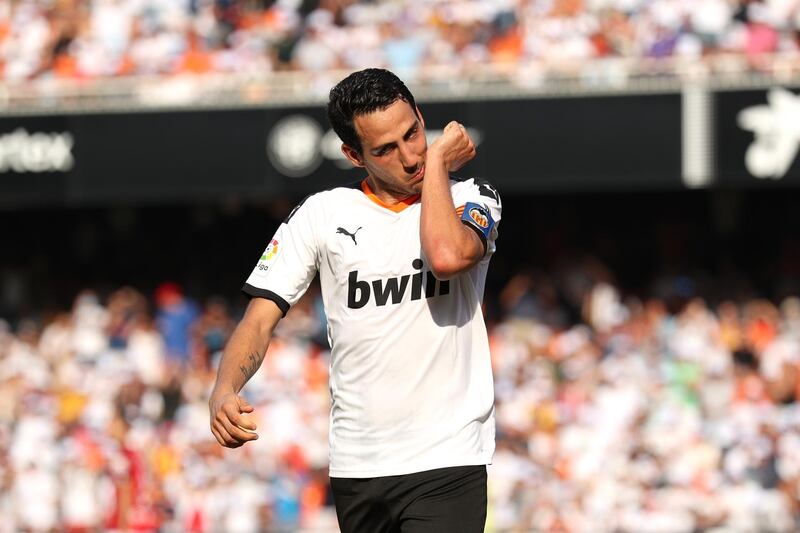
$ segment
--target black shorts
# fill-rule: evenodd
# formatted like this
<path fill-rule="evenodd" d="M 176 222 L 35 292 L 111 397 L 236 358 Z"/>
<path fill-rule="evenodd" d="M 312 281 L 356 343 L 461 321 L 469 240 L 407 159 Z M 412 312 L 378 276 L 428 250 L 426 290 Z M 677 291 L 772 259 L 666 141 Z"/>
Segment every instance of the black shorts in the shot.
<path fill-rule="evenodd" d="M 369 478 L 330 478 L 339 525 L 343 533 L 411 533 L 424 532 L 449 533 L 480 533 L 484 531 L 487 505 L 487 471 L 485 465 L 443 468 L 404 475 Z"/>

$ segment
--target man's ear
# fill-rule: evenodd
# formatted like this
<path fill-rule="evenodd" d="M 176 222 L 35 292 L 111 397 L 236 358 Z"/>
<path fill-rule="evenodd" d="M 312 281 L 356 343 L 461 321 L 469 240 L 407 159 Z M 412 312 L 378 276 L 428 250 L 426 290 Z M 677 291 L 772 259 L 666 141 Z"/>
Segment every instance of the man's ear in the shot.
<path fill-rule="evenodd" d="M 356 167 L 363 168 L 364 164 L 361 154 L 355 149 L 345 144 L 341 144 L 341 149 L 343 153 L 350 162 Z"/>
<path fill-rule="evenodd" d="M 416 107 L 416 113 L 419 120 L 420 120 L 423 131 L 424 131 L 425 127 L 425 122 L 422 114 L 420 110 L 418 105 L 414 107 Z"/>

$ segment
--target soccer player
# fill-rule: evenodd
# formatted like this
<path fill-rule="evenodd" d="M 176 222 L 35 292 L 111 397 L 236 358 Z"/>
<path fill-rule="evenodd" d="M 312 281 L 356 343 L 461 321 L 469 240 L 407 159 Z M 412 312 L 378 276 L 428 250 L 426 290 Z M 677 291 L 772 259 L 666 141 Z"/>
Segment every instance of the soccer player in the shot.
<path fill-rule="evenodd" d="M 212 432 L 221 445 L 234 448 L 256 438 L 254 424 L 241 415 L 254 409 L 238 393 L 260 366 L 276 324 L 305 291 L 315 274 L 319 272 L 331 348 L 330 478 L 339 524 L 343 532 L 478 532 L 484 529 L 487 502 L 486 469 L 494 450 L 494 394 L 487 334 L 480 308 L 486 273 L 495 245 L 502 207 L 498 194 L 486 181 L 449 176 L 475 156 L 475 146 L 463 125 L 450 121 L 439 138 L 427 146 L 424 120 L 409 89 L 391 71 L 370 68 L 350 75 L 331 90 L 327 114 L 349 161 L 366 171 L 366 178 L 358 184 L 317 193 L 303 200 L 280 226 L 242 289 L 253 298 L 225 349 L 210 402 Z"/>

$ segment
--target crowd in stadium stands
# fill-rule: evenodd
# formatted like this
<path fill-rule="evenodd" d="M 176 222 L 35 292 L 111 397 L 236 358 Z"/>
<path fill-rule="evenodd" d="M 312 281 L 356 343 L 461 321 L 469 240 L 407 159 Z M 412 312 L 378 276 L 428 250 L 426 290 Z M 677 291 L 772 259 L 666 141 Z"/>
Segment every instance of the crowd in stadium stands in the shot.
<path fill-rule="evenodd" d="M 797 531 L 800 521 L 800 299 L 727 301 L 710 306 L 686 290 L 686 280 L 675 279 L 674 293 L 686 296 L 678 305 L 673 298 L 623 298 L 603 266 L 591 262 L 565 270 L 557 278 L 518 272 L 493 299 L 498 309 L 489 324 L 496 391 L 498 446 L 489 476 L 489 531 L 594 532 Z M 219 446 L 210 434 L 207 401 L 219 356 L 238 314 L 216 298 L 198 306 L 174 284 L 163 284 L 150 299 L 133 288 L 122 288 L 102 300 L 89 290 L 77 296 L 71 311 L 0 327 L 0 533 L 116 530 L 181 532 L 336 531 L 335 518 L 327 482 L 328 364 L 317 291 L 311 290 L 279 325 L 264 365 L 243 390 L 254 408 L 260 439 L 232 451 Z"/>
<path fill-rule="evenodd" d="M 800 4 L 794 0 L 426 0 L 415 1 L 321 0 L 314 2 L 296 0 L 189 0 L 182 2 L 163 0 L 23 0 L 0 2 L 0 66 L 3 80 L 14 81 L 45 77 L 84 79 L 133 75 L 167 75 L 187 73 L 354 69 L 382 65 L 409 76 L 425 65 L 471 66 L 491 62 L 503 65 L 542 65 L 568 68 L 587 59 L 609 57 L 654 58 L 676 57 L 693 59 L 731 53 L 747 58 L 757 68 L 762 54 L 779 53 L 797 56 L 800 45 Z"/>

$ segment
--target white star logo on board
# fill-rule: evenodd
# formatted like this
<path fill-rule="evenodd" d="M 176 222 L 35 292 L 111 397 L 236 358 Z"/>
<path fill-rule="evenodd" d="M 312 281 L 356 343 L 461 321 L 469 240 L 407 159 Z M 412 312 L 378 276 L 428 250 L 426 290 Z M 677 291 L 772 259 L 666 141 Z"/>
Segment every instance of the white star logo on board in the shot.
<path fill-rule="evenodd" d="M 757 178 L 779 180 L 785 176 L 795 159 L 800 145 L 800 97 L 784 89 L 776 88 L 769 91 L 767 98 L 768 104 L 755 106 L 744 109 L 737 115 L 738 123 L 741 128 L 753 132 L 755 137 L 754 141 L 749 147 L 745 155 L 745 164 L 749 172 Z"/>

